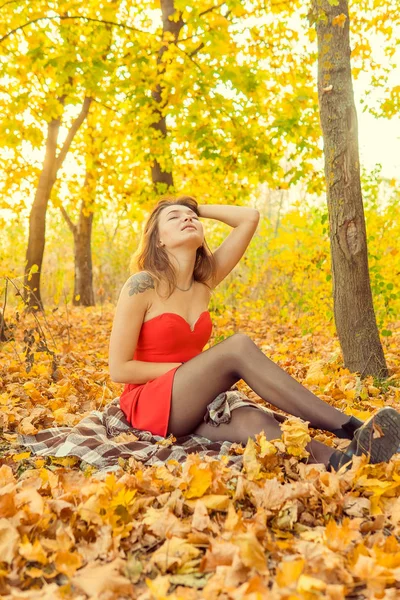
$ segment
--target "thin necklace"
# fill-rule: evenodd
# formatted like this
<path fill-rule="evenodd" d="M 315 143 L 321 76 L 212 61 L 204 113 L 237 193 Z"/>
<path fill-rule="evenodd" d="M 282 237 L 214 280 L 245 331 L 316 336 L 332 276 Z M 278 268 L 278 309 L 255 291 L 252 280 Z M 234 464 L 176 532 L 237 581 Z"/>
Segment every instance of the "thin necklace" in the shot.
<path fill-rule="evenodd" d="M 184 289 L 183 289 L 176 285 L 176 288 L 180 290 L 181 291 L 186 291 L 190 290 L 193 284 L 194 280 L 194 278 L 193 278 L 190 286 L 188 287 L 190 288 Z"/>

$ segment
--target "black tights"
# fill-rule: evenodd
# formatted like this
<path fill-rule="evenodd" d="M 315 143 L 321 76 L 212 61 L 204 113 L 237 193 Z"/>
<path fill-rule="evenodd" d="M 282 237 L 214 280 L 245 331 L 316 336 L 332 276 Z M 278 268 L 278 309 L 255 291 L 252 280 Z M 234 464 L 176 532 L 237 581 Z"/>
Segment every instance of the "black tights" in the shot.
<path fill-rule="evenodd" d="M 321 400 L 268 358 L 246 334 L 237 333 L 201 353 L 180 366 L 175 372 L 172 390 L 171 408 L 167 433 L 179 437 L 193 433 L 197 433 L 213 441 L 228 441 L 246 443 L 248 438 L 263 430 L 268 440 L 280 438 L 281 430 L 277 419 L 255 407 L 242 407 L 233 411 L 231 422 L 214 427 L 203 421 L 207 406 L 220 393 L 226 391 L 242 378 L 247 385 L 263 399 L 290 414 L 310 422 L 311 427 L 334 431 L 338 429 L 349 420 L 348 416 Z M 314 460 L 309 462 L 322 462 L 327 464 L 333 449 L 313 440 L 307 448 Z"/>

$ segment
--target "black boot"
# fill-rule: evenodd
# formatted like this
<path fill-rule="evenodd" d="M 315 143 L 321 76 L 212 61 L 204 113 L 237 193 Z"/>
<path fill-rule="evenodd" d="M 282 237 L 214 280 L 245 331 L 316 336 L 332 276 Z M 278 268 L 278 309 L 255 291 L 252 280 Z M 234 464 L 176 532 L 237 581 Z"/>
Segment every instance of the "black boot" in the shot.
<path fill-rule="evenodd" d="M 384 407 L 377 412 L 374 416 L 369 419 L 356 431 L 352 440 L 345 452 L 337 451 L 333 452 L 329 461 L 328 470 L 337 470 L 346 464 L 349 469 L 353 456 L 367 455 L 371 464 L 388 461 L 398 450 L 400 442 L 400 414 L 394 409 L 390 407 Z M 374 428 L 383 433 L 382 437 L 374 437 Z"/>
<path fill-rule="evenodd" d="M 333 433 L 339 438 L 352 440 L 354 435 L 355 431 L 365 423 L 353 416 L 351 416 L 348 421 L 341 426 L 341 428 L 332 430 L 330 431 Z"/>

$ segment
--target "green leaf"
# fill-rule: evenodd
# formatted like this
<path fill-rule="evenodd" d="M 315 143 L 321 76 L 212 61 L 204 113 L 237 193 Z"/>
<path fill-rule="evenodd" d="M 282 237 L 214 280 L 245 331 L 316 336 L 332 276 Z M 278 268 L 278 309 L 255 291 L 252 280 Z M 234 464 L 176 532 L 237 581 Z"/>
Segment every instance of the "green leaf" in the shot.
<path fill-rule="evenodd" d="M 385 329 L 384 328 L 381 332 L 382 336 L 388 337 L 392 335 L 392 331 Z"/>

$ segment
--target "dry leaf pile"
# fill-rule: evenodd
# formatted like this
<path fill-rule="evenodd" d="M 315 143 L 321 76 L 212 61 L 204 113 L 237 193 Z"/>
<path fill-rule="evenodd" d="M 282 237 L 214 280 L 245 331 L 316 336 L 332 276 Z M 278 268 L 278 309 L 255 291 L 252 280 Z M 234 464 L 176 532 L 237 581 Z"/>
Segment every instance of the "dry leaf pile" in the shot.
<path fill-rule="evenodd" d="M 32 433 L 52 425 L 74 424 L 93 409 L 100 409 L 122 390 L 109 381 L 107 369 L 108 340 L 113 310 L 73 309 L 69 317 L 53 315 L 47 320 L 46 340 L 58 359 L 36 348 L 41 336 L 31 315 L 19 319 L 13 340 L 3 346 L 1 357 L 0 420 L 2 428 L 0 454 L 0 596 L 5 599 L 147 599 L 298 600 L 358 598 L 394 600 L 400 596 L 400 454 L 386 464 L 368 465 L 364 457 L 355 458 L 351 470 L 331 474 L 321 465 L 307 464 L 306 446 L 311 436 L 336 446 L 338 441 L 331 434 L 311 430 L 296 417 L 285 422 L 281 440 L 268 441 L 262 432 L 244 446 L 233 444 L 232 453 L 243 453 L 243 470 L 228 468 L 225 460 L 201 459 L 193 453 L 183 465 L 171 460 L 161 467 L 146 467 L 133 459 L 121 462 L 121 470 L 112 473 L 98 472 L 76 458 L 36 458 L 16 445 L 16 433 Z M 320 397 L 348 413 L 363 417 L 385 403 L 400 409 L 398 383 L 398 334 L 387 340 L 385 351 L 393 377 L 385 382 L 362 380 L 342 367 L 337 342 L 322 331 L 304 337 L 294 323 L 284 328 L 270 320 L 262 326 L 244 320 L 240 325 L 268 355 Z M 262 401 L 241 381 L 240 388 L 258 401 Z M 27 351 L 24 331 L 30 332 L 31 342 Z M 235 330 L 224 324 L 227 336 Z M 216 318 L 213 330 L 221 331 Z"/>

